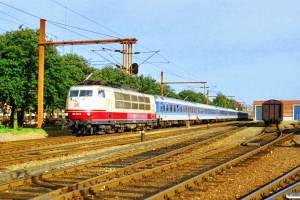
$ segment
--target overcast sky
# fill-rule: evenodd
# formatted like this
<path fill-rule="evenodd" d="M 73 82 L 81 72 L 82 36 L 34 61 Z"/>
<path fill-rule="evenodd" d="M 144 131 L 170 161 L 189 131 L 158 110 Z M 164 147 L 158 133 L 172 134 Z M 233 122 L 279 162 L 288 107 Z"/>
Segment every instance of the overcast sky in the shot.
<path fill-rule="evenodd" d="M 236 101 L 251 105 L 254 100 L 266 100 L 270 99 L 287 100 L 299 100 L 300 84 L 300 0 L 127 0 L 87 0 L 0 0 L 0 34 L 18 29 L 21 24 L 30 28 L 38 29 L 41 18 L 46 20 L 46 30 L 47 38 L 57 41 L 66 40 L 79 40 L 125 38 L 135 38 L 139 41 L 133 47 L 133 52 L 143 52 L 133 56 L 133 62 L 140 64 L 139 74 L 149 75 L 160 82 L 160 74 L 164 71 L 164 82 L 207 82 L 207 90 L 211 90 L 210 95 L 216 95 L 219 91 L 226 96 L 233 96 Z M 101 69 L 103 66 L 122 63 L 122 54 L 113 51 L 122 49 L 121 44 L 64 46 L 58 48 L 61 53 L 74 53 L 84 56 L 95 67 Z M 197 92 L 204 92 L 203 84 L 173 84 L 169 85 L 178 92 L 185 89 L 191 89 Z"/>

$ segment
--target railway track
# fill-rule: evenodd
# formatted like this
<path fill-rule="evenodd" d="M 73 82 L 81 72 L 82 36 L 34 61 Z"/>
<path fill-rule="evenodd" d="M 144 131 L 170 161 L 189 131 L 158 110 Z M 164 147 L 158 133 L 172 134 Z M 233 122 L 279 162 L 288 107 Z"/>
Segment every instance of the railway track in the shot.
<path fill-rule="evenodd" d="M 90 198 L 111 199 L 115 198 L 126 199 L 143 199 L 149 195 L 158 193 L 165 188 L 171 188 L 179 182 L 183 182 L 190 178 L 202 173 L 205 174 L 201 179 L 210 179 L 211 169 L 228 162 L 249 152 L 258 148 L 254 146 L 250 147 L 246 147 L 235 144 L 216 149 L 215 149 L 205 153 L 195 151 L 194 154 L 187 153 L 184 157 L 182 154 L 180 158 L 177 157 L 173 159 L 169 157 L 165 159 L 160 158 L 155 160 L 153 164 L 147 162 L 139 168 L 134 168 L 130 165 L 130 170 L 123 171 L 120 173 L 119 171 L 104 175 L 101 177 L 96 178 L 59 190 L 54 193 L 47 195 L 58 195 L 53 197 L 46 197 L 49 199 L 79 199 Z M 163 198 L 151 197 L 148 199 L 162 199 L 166 197 L 164 194 Z M 47 196 L 42 196 L 35 199 L 42 199 Z M 114 176 L 110 178 L 110 174 L 114 174 Z M 185 184 L 184 188 L 189 188 Z M 134 172 L 133 174 L 127 172 Z M 178 187 L 176 191 L 178 192 Z"/>
<path fill-rule="evenodd" d="M 104 172 L 97 171 L 98 167 L 93 166 L 99 166 L 102 161 L 107 163 L 113 160 L 119 159 L 123 160 L 127 157 L 132 157 L 135 163 L 138 161 L 137 157 L 141 154 L 145 152 L 150 152 L 151 156 L 155 156 L 154 152 L 162 153 L 163 149 L 167 151 L 171 151 L 171 144 L 154 145 L 156 147 L 151 146 L 147 147 L 149 149 L 135 149 L 134 152 L 130 152 L 126 155 L 122 154 L 119 158 L 117 157 L 104 159 L 91 163 L 79 165 L 68 169 L 54 170 L 50 172 L 41 174 L 38 175 L 20 179 L 6 183 L 0 185 L 0 187 L 6 196 L 8 194 L 4 191 L 12 191 L 14 195 L 16 193 L 15 189 L 20 187 L 20 188 L 24 187 L 21 185 L 34 184 L 38 184 L 41 180 L 43 184 L 51 181 L 47 178 L 58 177 L 58 179 L 62 179 L 61 177 L 72 172 L 72 170 L 76 174 L 72 176 L 77 176 L 82 173 L 80 171 L 83 169 L 87 169 L 93 172 L 86 172 L 82 174 L 89 174 L 91 173 L 93 177 L 97 176 L 102 173 L 107 173 L 108 167 L 104 168 Z M 208 131 L 210 136 L 207 135 L 202 137 L 199 133 L 194 133 L 194 136 L 189 138 L 188 137 L 189 134 L 184 135 L 184 140 L 174 140 L 172 145 L 178 145 L 173 148 L 180 148 L 179 146 L 182 146 L 185 140 L 187 145 L 191 143 L 195 143 L 206 140 L 209 142 L 208 138 L 213 137 L 225 137 L 223 134 L 227 135 L 230 133 L 220 133 L 212 134 L 213 130 L 211 129 Z M 45 187 L 52 190 L 57 187 Z M 71 183 L 66 180 L 66 184 L 68 185 Z M 210 143 L 214 143 L 211 139 Z M 146 143 L 141 145 L 145 146 Z M 224 136 L 216 136 L 218 135 L 222 135 Z M 38 188 L 35 185 L 34 188 Z M 24 197 L 25 199 L 29 197 Z M 217 138 L 213 139 L 216 140 Z M 170 139 L 165 139 L 168 140 Z M 123 167 L 125 166 L 120 166 Z"/>
<path fill-rule="evenodd" d="M 287 173 L 281 177 L 275 180 L 258 190 L 257 190 L 246 196 L 242 199 L 248 200 L 267 199 L 284 199 L 287 197 L 288 193 L 296 192 L 300 192 L 300 166 L 299 166 Z M 300 198 L 300 195 L 298 195 L 298 198 Z"/>
<path fill-rule="evenodd" d="M 266 199 L 259 193 L 253 192 L 254 198 L 241 197 L 240 185 L 234 185 L 237 184 L 241 184 L 241 182 L 248 182 L 248 185 L 245 187 L 249 190 L 257 190 L 257 188 L 262 186 L 255 184 L 248 181 L 235 181 L 237 177 L 237 174 L 241 174 L 241 178 L 248 179 L 246 175 L 243 170 L 247 170 L 244 166 L 250 166 L 253 171 L 250 176 L 257 176 L 255 172 L 255 167 L 260 167 L 257 165 L 250 165 L 253 163 L 258 163 L 260 158 L 265 157 L 269 157 L 270 152 L 272 154 L 273 150 L 277 148 L 282 148 L 280 144 L 284 141 L 289 140 L 293 137 L 293 132 L 282 135 L 275 140 L 271 141 L 268 137 L 264 137 L 261 133 L 262 138 L 267 138 L 270 143 L 263 146 L 257 145 L 259 146 L 253 145 L 259 147 L 253 151 L 246 154 L 229 162 L 219 166 L 195 177 L 165 190 L 159 193 L 147 198 L 148 200 L 153 199 L 167 199 L 171 197 L 173 200 L 180 199 L 194 199 L 194 197 L 198 197 L 199 200 L 204 199 L 254 199 Z M 226 191 L 225 187 L 230 187 L 230 188 L 231 194 Z M 254 179 L 250 179 L 255 182 L 254 183 L 259 181 Z M 263 171 L 267 174 L 271 171 Z M 294 155 L 295 158 L 299 158 L 297 155 Z M 293 152 L 298 152 L 295 148 Z M 274 161 L 280 163 L 280 160 L 279 160 Z M 296 187 L 299 189 L 299 185 L 293 187 Z M 299 166 L 299 162 L 295 161 Z M 271 200 L 275 198 L 270 197 Z M 259 138 L 253 138 L 256 140 Z"/>
<path fill-rule="evenodd" d="M 5 166 L 44 160 L 53 158 L 57 158 L 65 156 L 77 154 L 79 152 L 91 152 L 108 147 L 126 145 L 134 143 L 140 142 L 140 138 L 139 135 L 132 136 L 127 134 L 127 136 L 123 137 L 120 135 L 114 135 L 110 137 L 107 136 L 103 138 L 98 136 L 96 137 L 92 136 L 91 138 L 87 137 L 82 137 L 78 138 L 74 137 L 62 137 L 60 142 L 59 138 L 54 138 L 49 139 L 49 144 L 47 144 L 47 139 L 37 140 L 30 141 L 12 142 L 5 143 L 1 145 L 0 153 L 0 168 L 5 169 Z M 185 128 L 175 129 L 178 131 L 167 131 L 162 134 L 160 132 L 147 135 L 147 141 L 183 134 L 194 131 L 198 131 L 206 129 L 205 125 L 200 127 L 191 129 L 183 129 Z M 213 127 L 217 127 L 220 125 L 216 125 Z"/>
<path fill-rule="evenodd" d="M 122 168 L 132 165 L 132 162 L 144 162 L 138 159 L 138 158 L 142 157 L 145 161 L 150 158 L 141 155 L 147 153 L 153 157 L 157 156 L 157 152 L 160 155 L 163 150 L 168 151 L 172 151 L 171 145 L 174 149 L 182 148 L 184 141 L 178 141 L 172 142 L 175 144 L 164 144 L 160 146 L 155 146 L 154 150 L 152 145 L 147 149 L 136 150 L 128 153 L 124 152 L 121 156 L 117 157 L 104 159 L 91 163 L 87 164 L 83 164 L 72 168 L 53 171 L 48 173 L 44 173 L 36 176 L 32 176 L 28 178 L 25 178 L 12 182 L 1 184 L 0 187 L 2 190 L 1 196 L 5 195 L 6 198 L 11 198 L 7 195 L 12 193 L 16 196 L 22 194 L 26 196 L 21 198 L 30 198 L 37 195 L 42 195 L 37 193 L 41 193 L 42 189 L 35 190 L 45 184 L 44 188 L 48 188 L 43 192 L 49 192 L 49 190 L 54 190 L 64 185 L 70 185 L 72 179 L 76 177 L 83 179 L 89 179 L 85 176 L 91 176 L 93 177 L 98 176 L 104 173 L 107 175 L 107 172 L 111 170 L 115 171 L 117 167 L 108 167 L 112 166 L 111 162 L 119 162 L 119 164 L 114 164 Z M 195 136 L 190 138 L 185 137 L 185 141 L 190 144 L 185 145 L 193 145 L 189 143 L 197 143 L 198 140 L 201 146 L 201 141 L 206 140 L 210 143 L 214 143 L 208 139 L 201 138 L 199 134 L 195 133 L 194 132 Z M 23 191 L 33 191 L 37 192 L 32 196 Z M 125 165 L 124 160 L 131 158 L 132 161 Z M 78 180 L 73 180 L 75 185 L 79 185 Z M 180 154 L 178 153 L 184 150 L 180 149 L 179 152 L 175 152 L 175 154 Z M 83 169 L 89 170 L 86 172 L 82 172 Z M 224 136 L 218 136 L 214 135 L 214 137 L 226 137 Z M 196 148 L 192 146 L 188 148 L 194 149 Z M 58 181 L 63 179 L 63 183 Z M 24 185 L 29 185 L 27 186 L 24 189 Z M 64 177 L 69 175 L 69 178 Z M 59 183 L 56 185 L 52 183 Z M 216 138 L 210 140 L 216 140 Z M 102 170 L 101 172 L 100 167 Z"/>

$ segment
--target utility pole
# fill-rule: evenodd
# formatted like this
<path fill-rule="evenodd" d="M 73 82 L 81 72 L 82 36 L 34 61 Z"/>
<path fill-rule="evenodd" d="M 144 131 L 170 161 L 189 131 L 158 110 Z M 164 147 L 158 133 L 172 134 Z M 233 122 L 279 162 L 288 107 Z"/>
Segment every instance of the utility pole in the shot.
<path fill-rule="evenodd" d="M 118 43 L 122 44 L 123 49 L 122 54 L 123 54 L 122 59 L 122 70 L 125 74 L 127 70 L 128 71 L 131 72 L 132 58 L 132 44 L 136 44 L 137 40 L 136 38 L 126 38 L 122 39 L 118 38 L 113 39 L 95 40 L 88 40 L 72 41 L 50 42 L 46 42 L 45 39 L 45 28 L 46 20 L 41 18 L 40 23 L 40 29 L 39 44 L 38 42 L 39 48 L 39 52 L 38 75 L 38 123 L 37 128 L 41 128 L 42 126 L 44 112 L 43 114 L 43 109 L 44 81 L 44 58 L 45 46 L 48 45 L 73 45 L 96 44 Z"/>
<path fill-rule="evenodd" d="M 206 99 L 206 103 L 208 106 L 209 102 L 209 90 L 207 90 Z M 210 91 L 212 92 L 213 90 L 214 89 L 218 86 L 214 86 Z"/>
<path fill-rule="evenodd" d="M 163 96 L 163 85 L 166 84 L 196 84 L 200 83 L 205 85 L 207 82 L 164 82 L 163 79 L 163 72 L 161 72 L 161 76 L 160 89 L 160 96 Z"/>

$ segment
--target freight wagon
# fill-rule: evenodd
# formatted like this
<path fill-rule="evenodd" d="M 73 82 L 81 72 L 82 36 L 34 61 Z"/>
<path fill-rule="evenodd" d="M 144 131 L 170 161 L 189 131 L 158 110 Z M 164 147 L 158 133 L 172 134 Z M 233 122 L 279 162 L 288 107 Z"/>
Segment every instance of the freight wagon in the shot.
<path fill-rule="evenodd" d="M 262 105 L 262 119 L 264 120 L 265 124 L 279 124 L 283 119 L 283 105 L 280 101 L 273 99 L 265 101 Z"/>

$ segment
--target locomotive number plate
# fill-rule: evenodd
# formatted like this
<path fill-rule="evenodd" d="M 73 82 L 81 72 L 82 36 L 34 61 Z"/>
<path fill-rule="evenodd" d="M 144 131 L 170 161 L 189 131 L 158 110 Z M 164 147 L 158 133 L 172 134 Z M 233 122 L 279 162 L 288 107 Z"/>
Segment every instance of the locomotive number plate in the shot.
<path fill-rule="evenodd" d="M 81 105 L 78 103 L 74 103 L 74 107 L 79 107 Z"/>

